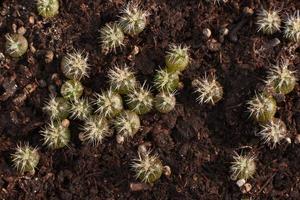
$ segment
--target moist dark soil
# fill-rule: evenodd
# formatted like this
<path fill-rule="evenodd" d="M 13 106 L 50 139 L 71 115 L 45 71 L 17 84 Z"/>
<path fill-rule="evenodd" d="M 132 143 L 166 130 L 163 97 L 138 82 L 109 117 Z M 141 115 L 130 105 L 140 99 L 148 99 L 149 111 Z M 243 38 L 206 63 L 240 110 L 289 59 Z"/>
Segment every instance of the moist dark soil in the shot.
<path fill-rule="evenodd" d="M 263 86 L 267 69 L 281 59 L 289 59 L 292 69 L 298 69 L 298 78 L 300 70 L 299 46 L 284 39 L 281 32 L 268 36 L 258 33 L 255 21 L 255 13 L 260 7 L 280 9 L 283 17 L 300 9 L 300 1 L 296 0 L 243 0 L 230 1 L 225 4 L 210 4 L 200 0 L 142 0 L 142 6 L 150 12 L 146 29 L 137 37 L 133 38 L 127 36 L 125 48 L 104 56 L 99 45 L 99 28 L 108 23 L 118 19 L 119 12 L 126 2 L 122 0 L 60 0 L 60 14 L 51 20 L 46 20 L 37 14 L 34 1 L 24 0 L 0 0 L 0 46 L 1 50 L 0 91 L 0 199 L 165 199 L 193 199 L 214 200 L 221 199 L 232 200 L 250 197 L 263 200 L 300 199 L 300 145 L 295 143 L 295 138 L 300 132 L 300 88 L 298 84 L 293 92 L 282 98 L 277 98 L 279 107 L 276 116 L 286 123 L 292 143 L 288 144 L 284 142 L 274 149 L 270 149 L 255 134 L 260 127 L 250 119 L 245 103 Z M 127 64 L 136 70 L 138 79 L 142 82 L 146 80 L 151 84 L 155 70 L 164 67 L 164 55 L 170 43 L 190 45 L 191 62 L 188 68 L 180 77 L 184 87 L 178 91 L 176 109 L 168 114 L 161 114 L 155 111 L 141 117 L 143 127 L 133 139 L 121 145 L 117 143 L 114 136 L 105 140 L 104 143 L 95 147 L 81 142 L 78 138 L 80 122 L 71 121 L 72 137 L 69 147 L 58 150 L 49 150 L 43 144 L 40 131 L 50 118 L 42 110 L 45 100 L 51 95 L 59 94 L 60 87 L 65 79 L 59 67 L 62 56 L 73 49 L 85 50 L 89 54 L 90 76 L 84 79 L 85 96 L 91 96 L 93 92 L 99 92 L 107 88 L 107 70 L 116 64 Z M 134 191 L 129 187 L 133 183 L 138 183 L 130 166 L 133 158 L 137 156 L 138 146 L 146 142 L 158 154 L 164 165 L 171 166 L 171 176 L 164 176 L 152 186 L 145 187 L 139 191 Z M 257 155 L 257 173 L 249 182 L 253 188 L 249 192 L 242 191 L 230 177 L 230 164 L 234 150 L 240 152 L 246 149 Z M 198 104 L 190 82 L 206 73 L 215 73 L 224 88 L 224 98 L 214 106 Z M 34 175 L 18 173 L 12 165 L 10 156 L 17 144 L 25 142 L 39 148 L 41 159 Z M 23 32 L 30 45 L 26 55 L 17 61 L 4 54 L 5 33 Z M 213 32 L 209 39 L 205 38 L 201 32 L 207 27 Z M 219 32 L 226 27 L 230 33 L 224 37 Z M 280 40 L 280 44 L 274 45 L 274 38 Z M 136 55 L 131 52 L 138 47 L 139 51 Z"/>

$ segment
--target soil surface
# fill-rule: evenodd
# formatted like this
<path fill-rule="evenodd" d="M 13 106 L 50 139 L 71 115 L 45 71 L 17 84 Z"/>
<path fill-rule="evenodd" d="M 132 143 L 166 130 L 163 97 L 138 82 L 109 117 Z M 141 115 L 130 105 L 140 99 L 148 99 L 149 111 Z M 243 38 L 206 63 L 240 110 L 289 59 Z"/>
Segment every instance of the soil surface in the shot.
<path fill-rule="evenodd" d="M 246 197 L 263 200 L 300 199 L 300 145 L 295 143 L 295 138 L 300 132 L 300 88 L 298 84 L 294 91 L 283 98 L 278 96 L 278 110 L 276 116 L 286 123 L 292 143 L 283 143 L 274 149 L 268 148 L 255 134 L 260 127 L 248 117 L 246 102 L 262 87 L 267 69 L 281 59 L 289 59 L 292 69 L 298 69 L 298 78 L 300 70 L 299 46 L 285 40 L 280 32 L 268 37 L 257 32 L 255 21 L 255 13 L 260 7 L 280 9 L 283 17 L 300 9 L 300 0 L 270 0 L 266 1 L 254 0 L 236 0 L 214 5 L 200 0 L 144 0 L 142 4 L 150 13 L 146 29 L 136 38 L 126 37 L 126 47 L 108 55 L 102 53 L 98 42 L 99 30 L 105 23 L 117 20 L 121 8 L 126 2 L 122 0 L 60 0 L 60 14 L 51 20 L 46 20 L 37 14 L 35 3 L 27 0 L 0 0 L 0 55 L 0 199 L 173 199 L 234 200 Z M 99 92 L 107 87 L 106 71 L 116 63 L 120 65 L 125 63 L 134 68 L 140 81 L 146 80 L 151 84 L 155 70 L 164 67 L 164 55 L 170 43 L 185 44 L 190 46 L 191 62 L 188 69 L 180 76 L 184 87 L 178 91 L 176 109 L 168 114 L 160 114 L 155 111 L 141 117 L 143 128 L 132 140 L 121 145 L 117 144 L 114 136 L 108 139 L 102 144 L 95 147 L 82 143 L 78 138 L 80 122 L 71 121 L 72 139 L 69 147 L 58 150 L 50 150 L 43 146 L 40 130 L 50 120 L 42 110 L 45 100 L 52 94 L 57 94 L 61 85 L 65 79 L 59 67 L 62 56 L 73 49 L 80 49 L 88 52 L 91 69 L 90 77 L 83 80 L 85 88 L 84 96 L 92 96 L 92 91 Z M 151 145 L 154 152 L 158 153 L 164 165 L 171 166 L 171 176 L 164 176 L 152 186 L 140 191 L 132 191 L 130 187 L 131 183 L 138 183 L 130 166 L 132 159 L 136 157 L 138 146 L 146 142 Z M 240 152 L 245 150 L 257 153 L 257 174 L 249 182 L 253 188 L 247 193 L 240 190 L 230 178 L 230 164 L 234 150 Z M 196 102 L 191 83 L 193 79 L 206 73 L 215 73 L 224 88 L 224 99 L 215 106 L 201 105 Z M 35 175 L 21 175 L 12 166 L 10 156 L 17 144 L 24 142 L 39 147 L 41 158 Z M 5 33 L 22 32 L 30 44 L 27 53 L 20 60 L 13 60 L 4 54 Z M 207 27 L 213 32 L 209 39 L 205 38 L 201 32 Z M 228 36 L 221 36 L 220 31 L 227 27 L 229 31 Z M 132 52 L 136 47 L 140 50 L 135 56 Z M 274 38 L 280 40 L 280 44 L 274 45 Z"/>

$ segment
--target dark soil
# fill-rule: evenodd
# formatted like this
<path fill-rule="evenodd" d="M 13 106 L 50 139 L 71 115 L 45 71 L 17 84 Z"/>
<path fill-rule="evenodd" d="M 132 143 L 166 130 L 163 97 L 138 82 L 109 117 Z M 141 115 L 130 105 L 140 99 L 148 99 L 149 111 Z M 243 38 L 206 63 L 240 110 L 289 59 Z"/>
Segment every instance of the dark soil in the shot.
<path fill-rule="evenodd" d="M 295 136 L 300 133 L 300 89 L 299 85 L 279 103 L 279 109 L 276 116 L 286 122 L 293 144 L 282 144 L 272 151 L 253 134 L 258 131 L 258 125 L 248 118 L 245 102 L 262 86 L 268 68 L 282 58 L 289 58 L 292 69 L 298 69 L 298 77 L 300 69 L 299 47 L 286 41 L 280 32 L 269 37 L 256 32 L 255 14 L 245 15 L 245 6 L 255 11 L 262 6 L 281 9 L 281 14 L 291 13 L 300 8 L 300 0 L 270 0 L 266 1 L 254 0 L 237 0 L 219 5 L 204 3 L 200 0 L 144 0 L 143 4 L 150 12 L 147 28 L 136 38 L 126 37 L 126 48 L 114 54 L 102 55 L 98 42 L 99 30 L 105 23 L 116 20 L 120 9 L 124 4 L 124 0 L 62 0 L 59 15 L 51 20 L 44 20 L 38 15 L 33 1 L 25 0 L 1 0 L 0 14 L 0 50 L 4 53 L 5 34 L 26 29 L 25 37 L 29 40 L 30 48 L 20 61 L 1 56 L 0 85 L 0 199 L 163 199 L 192 199 L 215 200 L 219 199 L 234 200 L 246 195 L 260 200 L 273 199 L 300 199 L 300 146 L 294 143 Z M 117 144 L 114 137 L 95 147 L 81 143 L 78 137 L 78 123 L 72 122 L 72 141 L 69 148 L 53 151 L 42 146 L 40 129 L 49 119 L 42 109 L 45 100 L 52 94 L 59 93 L 60 86 L 65 79 L 58 66 L 63 54 L 72 49 L 85 49 L 89 54 L 89 60 L 92 70 L 89 78 L 84 80 L 85 96 L 91 95 L 91 91 L 99 92 L 107 87 L 106 72 L 113 65 L 126 63 L 136 69 L 138 79 L 151 81 L 155 70 L 164 66 L 164 55 L 169 43 L 182 43 L 190 46 L 192 62 L 181 77 L 184 87 L 178 93 L 176 110 L 164 115 L 154 111 L 142 117 L 143 129 L 135 136 L 133 140 L 122 145 Z M 137 147 L 144 142 L 149 142 L 164 164 L 170 166 L 172 173 L 170 177 L 163 176 L 154 186 L 138 192 L 130 191 L 130 183 L 138 183 L 130 167 L 131 161 L 137 154 Z M 243 194 L 230 177 L 229 168 L 233 151 L 239 151 L 242 146 L 250 146 L 252 151 L 257 153 L 258 170 L 255 176 L 250 182 L 252 189 L 248 194 Z M 193 78 L 201 76 L 207 72 L 215 72 L 224 89 L 224 99 L 215 106 L 200 105 L 196 103 L 191 84 Z M 19 142 L 27 142 L 40 148 L 41 159 L 35 175 L 19 175 L 12 166 L 10 155 Z M 212 35 L 209 41 L 204 38 L 202 32 L 204 28 L 211 28 Z M 221 39 L 219 32 L 224 26 L 230 30 L 229 35 Z M 278 46 L 270 47 L 271 40 L 277 37 L 281 42 Z M 54 53 L 53 62 L 47 63 L 47 56 L 49 51 Z M 134 56 L 130 55 L 135 45 L 139 48 L 139 53 Z"/>

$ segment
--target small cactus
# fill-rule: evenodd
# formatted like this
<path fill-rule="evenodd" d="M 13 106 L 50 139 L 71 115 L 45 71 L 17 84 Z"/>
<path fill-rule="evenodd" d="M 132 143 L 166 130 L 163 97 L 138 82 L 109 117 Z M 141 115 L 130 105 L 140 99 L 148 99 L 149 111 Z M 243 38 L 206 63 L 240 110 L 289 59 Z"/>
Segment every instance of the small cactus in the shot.
<path fill-rule="evenodd" d="M 282 62 L 281 66 L 277 65 L 275 66 L 270 69 L 268 74 L 266 83 L 274 88 L 275 92 L 278 93 L 283 94 L 287 94 L 291 92 L 294 88 L 297 80 L 295 76 L 296 71 L 292 71 L 288 69 L 288 62 Z"/>
<path fill-rule="evenodd" d="M 141 180 L 143 182 L 147 183 L 152 184 L 160 178 L 163 172 L 163 166 L 161 161 L 158 157 L 158 155 L 150 155 L 150 151 L 146 151 L 148 152 L 141 153 L 139 152 L 138 154 L 138 158 L 134 159 L 134 161 L 132 165 L 132 167 L 136 174 L 136 178 Z"/>
<path fill-rule="evenodd" d="M 205 77 L 201 79 L 198 80 L 198 79 L 193 80 L 192 84 L 195 88 L 195 92 L 198 93 L 199 97 L 198 95 L 197 101 L 201 103 L 201 104 L 205 103 L 209 103 L 213 105 L 214 105 L 218 102 L 223 98 L 223 88 L 219 82 L 217 81 L 215 76 L 213 75 L 209 77 L 208 78 L 205 74 Z"/>
<path fill-rule="evenodd" d="M 141 10 L 138 4 L 130 2 L 126 6 L 122 11 L 122 14 L 119 21 L 120 25 L 124 32 L 124 33 L 128 34 L 132 36 L 136 36 L 137 35 L 143 31 L 146 25 L 147 20 L 146 19 L 147 16 L 149 15 L 148 12 Z"/>
<path fill-rule="evenodd" d="M 239 155 L 238 153 L 234 152 L 233 160 L 231 167 L 231 171 L 232 173 L 231 178 L 234 180 L 239 180 L 243 179 L 246 181 L 254 176 L 254 175 L 256 171 L 256 161 L 255 163 L 256 157 L 253 155 Z"/>
<path fill-rule="evenodd" d="M 26 38 L 23 35 L 19 34 L 13 34 L 11 35 L 6 35 L 6 40 L 5 47 L 6 53 L 10 56 L 14 58 L 16 58 L 20 57 L 25 54 L 28 48 L 28 42 Z"/>
<path fill-rule="evenodd" d="M 112 51 L 116 52 L 116 50 L 119 46 L 120 47 L 124 46 L 124 34 L 122 31 L 122 30 L 117 23 L 113 23 L 111 24 L 107 24 L 102 28 L 100 30 L 100 41 L 102 45 L 102 50 L 106 53 L 108 53 Z"/>
<path fill-rule="evenodd" d="M 159 69 L 161 70 L 157 70 L 157 72 L 154 78 L 154 84 L 157 89 L 157 90 L 161 91 L 170 92 L 174 92 L 179 86 L 179 73 L 175 72 L 169 72 L 165 69 Z"/>
<path fill-rule="evenodd" d="M 57 0 L 37 0 L 37 7 L 38 13 L 42 16 L 46 18 L 51 18 L 58 14 L 59 12 L 59 1 Z"/>
<path fill-rule="evenodd" d="M 71 103 L 71 110 L 70 108 L 71 113 L 71 117 L 75 119 L 84 120 L 88 118 L 92 112 L 92 108 L 88 99 L 84 98 L 76 100 Z"/>
<path fill-rule="evenodd" d="M 176 103 L 176 99 L 174 93 L 166 92 L 162 92 L 158 94 L 157 94 L 154 100 L 154 103 L 156 110 L 162 113 L 167 113 L 171 111 L 175 108 Z"/>
<path fill-rule="evenodd" d="M 151 110 L 153 106 L 153 98 L 151 93 L 149 89 L 145 87 L 145 84 L 143 84 L 143 86 L 135 88 L 127 95 L 127 104 L 130 110 L 131 110 L 137 113 L 138 114 L 145 114 L 151 111 Z"/>
<path fill-rule="evenodd" d="M 70 100 L 74 101 L 75 100 L 79 99 L 83 93 L 83 89 L 84 89 L 81 83 L 81 82 L 74 80 L 67 80 L 61 87 L 61 93 L 64 98 Z"/>
<path fill-rule="evenodd" d="M 281 120 L 276 118 L 274 118 L 266 124 L 262 125 L 261 124 L 262 130 L 257 134 L 261 136 L 265 143 L 269 145 L 272 148 L 276 147 L 277 144 L 283 139 L 287 139 L 287 131 L 285 123 Z"/>
<path fill-rule="evenodd" d="M 104 92 L 101 93 L 103 94 L 97 94 L 95 99 L 94 102 L 94 103 L 96 106 L 97 107 L 96 112 L 105 117 L 110 118 L 114 117 L 120 113 L 123 109 L 123 103 L 122 98 L 118 93 L 114 92 L 110 89 L 108 91 Z"/>
<path fill-rule="evenodd" d="M 115 126 L 118 135 L 117 138 L 118 138 L 118 142 L 121 143 L 126 139 L 124 138 L 132 137 L 139 131 L 140 127 L 140 119 L 138 115 L 134 112 L 127 110 L 123 111 L 116 117 L 116 118 L 113 123 L 114 123 L 114 128 Z"/>
<path fill-rule="evenodd" d="M 97 116 L 94 116 L 87 118 L 85 121 L 83 128 L 82 128 L 84 132 L 82 136 L 83 141 L 86 142 L 91 143 L 94 145 L 96 145 L 102 143 L 103 139 L 106 137 L 111 135 L 111 134 L 107 120 L 103 117 Z"/>
<path fill-rule="evenodd" d="M 48 125 L 47 127 L 42 130 L 42 135 L 44 139 L 44 145 L 47 145 L 49 148 L 53 149 L 57 149 L 62 148 L 68 145 L 71 136 L 68 127 L 64 123 L 60 122 L 55 122 L 51 121 Z"/>
<path fill-rule="evenodd" d="M 75 51 L 72 53 L 67 53 L 66 56 L 63 57 L 61 63 L 61 69 L 63 73 L 67 78 L 76 80 L 80 80 L 84 77 L 88 77 L 88 71 L 89 67 L 87 61 L 88 57 L 87 53 L 85 56 L 83 52 Z"/>
<path fill-rule="evenodd" d="M 262 94 L 256 94 L 255 97 L 248 102 L 248 109 L 250 113 L 250 116 L 252 116 L 259 122 L 264 123 L 270 121 L 274 116 L 276 112 L 277 106 L 276 107 L 276 102 L 274 98 L 270 96 L 266 96 Z"/>
<path fill-rule="evenodd" d="M 66 118 L 69 116 L 69 112 L 71 108 L 69 102 L 65 99 L 61 97 L 50 97 L 50 98 L 46 103 L 46 104 L 43 109 L 47 112 L 50 117 L 51 120 L 61 120 Z"/>
<path fill-rule="evenodd" d="M 137 83 L 134 72 L 133 72 L 125 65 L 123 68 L 116 66 L 112 69 L 110 69 L 108 73 L 109 83 L 111 86 L 112 90 L 118 93 L 123 94 L 127 94 L 133 89 L 136 87 Z"/>
<path fill-rule="evenodd" d="M 288 16 L 285 22 L 284 33 L 285 38 L 286 38 L 292 41 L 299 43 L 300 41 L 300 14 L 299 10 L 297 10 L 294 15 Z"/>
<path fill-rule="evenodd" d="M 27 172 L 31 172 L 29 173 L 34 174 L 35 172 L 35 170 L 39 162 L 40 157 L 37 149 L 32 147 L 27 144 L 23 145 L 18 145 L 14 154 L 12 154 L 12 159 L 13 163 L 17 170 L 21 172 L 22 173 Z"/>
<path fill-rule="evenodd" d="M 173 72 L 181 72 L 184 70 L 185 70 L 189 63 L 189 59 L 190 60 L 188 52 L 189 48 L 185 46 L 183 47 L 180 45 L 170 45 L 169 50 L 166 55 L 165 60 L 167 68 L 168 71 Z"/>
<path fill-rule="evenodd" d="M 266 34 L 272 34 L 278 31 L 280 31 L 281 19 L 277 10 L 268 11 L 264 9 L 262 9 L 258 12 L 257 16 L 258 15 L 257 19 L 258 31 L 261 31 Z"/>

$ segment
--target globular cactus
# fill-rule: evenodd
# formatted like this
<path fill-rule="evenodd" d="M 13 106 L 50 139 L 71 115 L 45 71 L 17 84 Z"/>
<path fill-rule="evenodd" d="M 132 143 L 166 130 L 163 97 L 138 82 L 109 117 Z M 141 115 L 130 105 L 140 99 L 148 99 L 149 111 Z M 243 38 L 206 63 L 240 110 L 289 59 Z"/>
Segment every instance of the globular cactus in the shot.
<path fill-rule="evenodd" d="M 73 101 L 79 99 L 83 93 L 83 89 L 84 89 L 81 83 L 81 82 L 74 80 L 67 80 L 61 87 L 61 95 L 66 99 Z"/>
<path fill-rule="evenodd" d="M 256 171 L 256 164 L 255 159 L 256 161 L 256 156 L 250 154 L 242 155 L 237 154 L 239 153 L 234 152 L 233 161 L 231 164 L 231 174 L 232 172 L 231 178 L 234 180 L 242 180 L 242 179 L 246 181 L 254 176 L 254 175 Z"/>
<path fill-rule="evenodd" d="M 46 18 L 51 18 L 58 14 L 59 12 L 59 1 L 57 0 L 37 0 L 37 7 L 38 13 L 42 16 Z"/>
<path fill-rule="evenodd" d="M 189 63 L 190 59 L 188 51 L 189 51 L 189 48 L 185 46 L 179 45 L 170 45 L 169 50 L 168 52 L 167 50 L 167 55 L 165 56 L 165 60 L 167 68 L 168 71 L 173 72 L 181 72 L 186 69 Z"/>
<path fill-rule="evenodd" d="M 70 103 L 65 99 L 61 97 L 50 97 L 50 98 L 46 103 L 46 104 L 43 109 L 44 109 L 46 113 L 50 116 L 51 120 L 61 120 L 67 118 L 69 115 L 71 107 L 70 108 Z"/>
<path fill-rule="evenodd" d="M 70 111 L 71 113 L 71 117 L 75 119 L 84 120 L 88 118 L 91 114 L 92 112 L 92 108 L 90 103 L 88 99 L 84 98 L 82 98 L 71 102 L 71 107 Z"/>
<path fill-rule="evenodd" d="M 15 152 L 11 155 L 13 163 L 17 170 L 21 172 L 22 173 L 27 172 L 31 172 L 29 173 L 34 174 L 35 172 L 35 170 L 39 162 L 40 156 L 37 149 L 32 147 L 27 144 L 23 145 L 18 145 Z"/>
<path fill-rule="evenodd" d="M 261 31 L 266 34 L 272 34 L 278 31 L 280 31 L 281 21 L 281 19 L 277 10 L 272 10 L 268 11 L 264 9 L 262 9 L 256 14 L 258 15 L 257 18 L 258 31 Z"/>
<path fill-rule="evenodd" d="M 286 38 L 292 41 L 299 43 L 300 41 L 300 14 L 299 10 L 297 10 L 294 15 L 292 15 L 288 16 L 285 22 L 284 30 L 284 34 L 285 38 Z"/>
<path fill-rule="evenodd" d="M 165 69 L 160 69 L 159 71 L 158 69 L 154 78 L 154 84 L 157 90 L 162 91 L 169 92 L 173 92 L 178 89 L 179 85 L 179 73 L 177 72 L 170 72 Z"/>
<path fill-rule="evenodd" d="M 249 101 L 248 102 L 248 109 L 250 113 L 250 117 L 251 116 L 257 121 L 261 123 L 265 123 L 271 120 L 274 116 L 276 112 L 277 107 L 275 99 L 271 96 L 267 96 L 263 94 L 256 94 L 254 98 Z"/>
<path fill-rule="evenodd" d="M 88 59 L 88 54 L 84 55 L 84 53 L 79 51 L 75 51 L 72 53 L 68 53 L 62 58 L 61 65 L 61 69 L 63 73 L 67 78 L 76 80 L 80 80 L 84 77 L 87 77 L 89 68 L 87 61 Z"/>
<path fill-rule="evenodd" d="M 102 50 L 106 53 L 108 53 L 112 51 L 116 52 L 116 50 L 119 46 L 120 47 L 124 46 L 124 34 L 120 26 L 116 23 L 111 23 L 113 24 L 107 24 L 102 28 L 100 30 L 100 41 L 102 46 Z"/>
<path fill-rule="evenodd" d="M 154 100 L 154 104 L 156 109 L 157 110 L 162 113 L 167 113 L 171 111 L 175 108 L 176 102 L 175 94 L 174 93 L 166 92 L 162 92 L 158 94 L 157 94 Z"/>
<path fill-rule="evenodd" d="M 25 54 L 28 48 L 28 42 L 26 38 L 23 35 L 19 34 L 13 34 L 9 35 L 9 33 L 6 37 L 5 50 L 8 55 L 14 58 L 16 58 L 20 57 Z"/>
<path fill-rule="evenodd" d="M 123 101 L 121 96 L 117 93 L 110 89 L 106 91 L 101 93 L 102 94 L 97 94 L 94 100 L 94 104 L 96 105 L 96 113 L 98 113 L 103 116 L 107 118 L 111 118 L 114 117 L 120 113 L 123 109 Z"/>
<path fill-rule="evenodd" d="M 138 158 L 134 159 L 134 161 L 132 165 L 133 170 L 135 171 L 136 177 L 138 179 L 146 183 L 152 184 L 160 178 L 163 172 L 163 168 L 164 168 L 161 161 L 158 156 L 159 155 L 151 155 L 149 150 L 146 152 L 140 153 L 139 151 L 138 156 Z"/>

